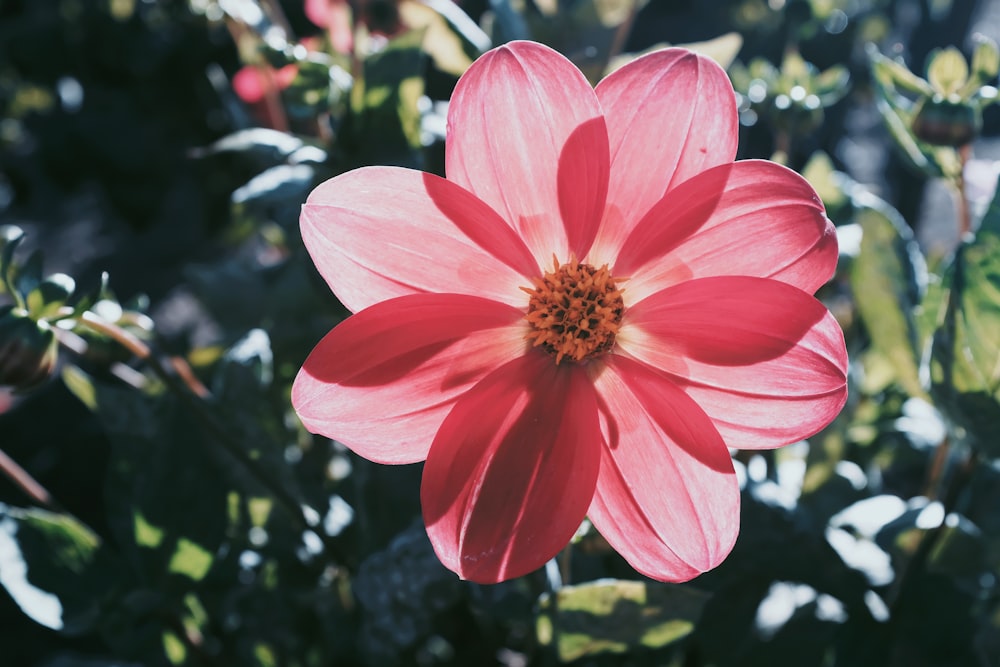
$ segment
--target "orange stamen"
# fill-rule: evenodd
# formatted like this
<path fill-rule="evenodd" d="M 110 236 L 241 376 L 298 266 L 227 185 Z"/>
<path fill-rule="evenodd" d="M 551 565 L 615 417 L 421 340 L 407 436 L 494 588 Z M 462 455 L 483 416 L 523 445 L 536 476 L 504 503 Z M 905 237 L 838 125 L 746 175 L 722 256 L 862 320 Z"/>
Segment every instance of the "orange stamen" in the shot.
<path fill-rule="evenodd" d="M 521 287 L 530 297 L 526 317 L 532 328 L 526 337 L 536 347 L 540 347 L 556 357 L 557 365 L 565 358 L 579 362 L 606 352 L 612 347 L 619 329 L 624 309 L 622 294 L 606 264 L 599 268 L 580 263 L 574 258 L 562 266 L 553 256 L 553 271 L 532 280 L 534 287 Z"/>

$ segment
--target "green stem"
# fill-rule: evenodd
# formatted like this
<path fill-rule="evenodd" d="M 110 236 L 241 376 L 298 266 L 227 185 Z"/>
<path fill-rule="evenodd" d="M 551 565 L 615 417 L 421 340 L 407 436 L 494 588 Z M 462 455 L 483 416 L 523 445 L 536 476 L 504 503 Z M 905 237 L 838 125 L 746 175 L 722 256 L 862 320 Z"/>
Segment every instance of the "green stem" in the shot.
<path fill-rule="evenodd" d="M 967 144 L 958 148 L 959 164 L 959 169 L 955 179 L 958 230 L 959 234 L 959 242 L 963 241 L 972 234 L 971 225 L 971 218 L 969 206 L 965 191 L 964 172 L 965 167 L 972 155 L 972 149 L 971 144 Z"/>
<path fill-rule="evenodd" d="M 607 71 L 608 66 L 614 58 L 623 52 L 640 8 L 640 0 L 633 0 L 628 14 L 625 19 L 615 30 L 609 50 L 601 71 L 602 74 Z"/>

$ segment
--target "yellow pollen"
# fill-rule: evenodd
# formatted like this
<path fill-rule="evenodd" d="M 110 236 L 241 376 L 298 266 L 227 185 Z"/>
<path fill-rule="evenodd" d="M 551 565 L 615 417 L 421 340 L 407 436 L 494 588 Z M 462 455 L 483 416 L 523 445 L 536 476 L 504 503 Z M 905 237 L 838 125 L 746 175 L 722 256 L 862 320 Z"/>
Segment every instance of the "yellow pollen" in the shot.
<path fill-rule="evenodd" d="M 556 357 L 556 365 L 566 358 L 579 362 L 601 354 L 612 348 L 621 323 L 624 308 L 622 293 L 606 265 L 599 268 L 580 263 L 574 258 L 562 266 L 553 256 L 553 270 L 542 277 L 533 279 L 534 287 L 521 287 L 530 297 L 526 317 L 532 328 L 525 338 Z"/>

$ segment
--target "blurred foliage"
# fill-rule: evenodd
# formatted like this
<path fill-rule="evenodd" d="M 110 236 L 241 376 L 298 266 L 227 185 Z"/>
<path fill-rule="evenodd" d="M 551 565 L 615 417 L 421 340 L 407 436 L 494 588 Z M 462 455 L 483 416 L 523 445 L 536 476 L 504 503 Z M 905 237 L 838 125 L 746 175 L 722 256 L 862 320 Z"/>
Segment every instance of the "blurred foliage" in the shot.
<path fill-rule="evenodd" d="M 1000 449 L 1000 197 L 978 221 L 956 206 L 960 244 L 946 256 L 925 257 L 902 210 L 913 192 L 877 191 L 850 178 L 844 145 L 858 140 L 844 114 L 878 112 L 888 129 L 873 150 L 895 146 L 907 164 L 963 193 L 970 144 L 990 128 L 985 110 L 996 98 L 997 50 L 988 42 L 899 46 L 930 53 L 925 79 L 903 65 L 893 41 L 911 39 L 896 20 L 916 12 L 926 32 L 959 21 L 959 3 L 900 0 L 727 0 L 715 3 L 666 3 L 625 0 L 188 0 L 0 0 L 0 215 L 0 336 L 0 383 L 20 390 L 0 397 L 0 633 L 4 664 L 29 667 L 421 665 L 584 665 L 929 667 L 1000 666 Z M 774 157 L 807 175 L 837 226 L 841 254 L 836 276 L 819 294 L 844 328 L 852 360 L 850 402 L 835 423 L 809 440 L 772 452 L 736 453 L 742 488 L 742 532 L 724 565 L 687 584 L 666 585 L 642 579 L 590 529 L 543 571 L 492 587 L 460 581 L 436 560 L 418 517 L 419 466 L 378 467 L 303 429 L 289 407 L 289 384 L 312 345 L 346 314 L 314 271 L 297 234 L 298 208 L 316 183 L 361 164 L 399 164 L 442 173 L 446 103 L 463 69 L 491 45 L 522 37 L 547 42 L 574 60 L 592 81 L 649 49 L 681 43 L 709 54 L 729 70 L 741 106 L 741 157 Z"/>

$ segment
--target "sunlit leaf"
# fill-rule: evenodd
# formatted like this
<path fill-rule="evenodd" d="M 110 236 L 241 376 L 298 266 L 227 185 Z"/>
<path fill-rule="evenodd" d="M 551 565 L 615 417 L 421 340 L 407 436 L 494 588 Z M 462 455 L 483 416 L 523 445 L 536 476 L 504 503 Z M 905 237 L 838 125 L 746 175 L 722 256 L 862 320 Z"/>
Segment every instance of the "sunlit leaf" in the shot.
<path fill-rule="evenodd" d="M 61 273 L 57 273 L 45 277 L 36 287 L 26 294 L 26 301 L 29 312 L 36 319 L 52 317 L 64 306 L 75 290 L 75 282 L 72 277 Z"/>
<path fill-rule="evenodd" d="M 62 368 L 61 375 L 63 381 L 65 385 L 75 397 L 88 408 L 96 411 L 97 405 L 96 389 L 94 387 L 92 378 L 80 369 L 74 366 L 67 365 Z"/>
<path fill-rule="evenodd" d="M 255 176 L 245 184 L 234 191 L 231 196 L 234 217 L 248 219 L 258 223 L 269 220 L 284 222 L 290 219 L 295 220 L 297 216 L 288 213 L 297 209 L 315 183 L 317 170 L 312 166 L 303 164 L 297 165 L 286 165 L 282 164 L 269 168 Z"/>
<path fill-rule="evenodd" d="M 413 159 L 414 152 L 422 146 L 420 127 L 422 115 L 418 104 L 424 90 L 424 30 L 412 30 L 391 40 L 385 48 L 364 60 L 364 78 L 356 81 L 351 93 L 352 137 L 359 148 L 363 146 L 370 161 L 386 160 L 397 163 L 404 163 Z"/>
<path fill-rule="evenodd" d="M 812 155 L 802 171 L 802 175 L 806 178 L 816 191 L 830 214 L 831 210 L 838 211 L 850 201 L 844 190 L 845 180 L 835 169 L 833 163 L 828 154 L 822 151 L 817 151 Z"/>
<path fill-rule="evenodd" d="M 456 77 L 461 76 L 476 57 L 490 48 L 489 38 L 482 31 L 462 10 L 459 6 L 449 0 L 402 0 L 399 4 L 400 19 L 407 27 L 424 32 L 423 47 L 437 68 Z"/>
<path fill-rule="evenodd" d="M 72 634 L 90 631 L 97 620 L 103 598 L 109 591 L 114 574 L 113 559 L 102 547 L 102 541 L 90 528 L 71 516 L 38 509 L 20 509 L 0 504 L 0 583 L 28 616 L 46 627 Z"/>
<path fill-rule="evenodd" d="M 823 71 L 816 75 L 814 82 L 814 91 L 821 99 L 826 107 L 831 105 L 843 97 L 848 90 L 848 86 L 850 79 L 850 72 L 845 66 L 837 65 Z"/>
<path fill-rule="evenodd" d="M 968 65 L 965 58 L 957 48 L 949 47 L 945 49 L 933 52 L 930 57 L 930 62 L 927 69 L 927 77 L 929 82 L 942 96 L 947 97 L 958 92 L 967 81 L 969 74 Z"/>
<path fill-rule="evenodd" d="M 205 577 L 212 565 L 214 558 L 212 554 L 196 543 L 182 537 L 178 540 L 177 545 L 168 565 L 168 571 L 186 576 L 194 581 L 199 581 Z"/>
<path fill-rule="evenodd" d="M 1000 455 L 1000 443 L 995 436 L 1000 429 L 1000 308 L 1000 197 L 995 197 L 973 241 L 964 243 L 958 250 L 945 278 L 942 325 L 934 332 L 931 371 L 933 393 L 954 424 L 967 434 L 972 443 L 990 456 Z"/>
<path fill-rule="evenodd" d="M 221 153 L 230 153 L 238 155 L 264 168 L 276 165 L 283 161 L 294 152 L 305 145 L 303 140 L 288 133 L 268 128 L 248 128 L 227 135 L 204 148 L 192 151 L 192 157 L 201 157 Z"/>
<path fill-rule="evenodd" d="M 932 96 L 935 90 L 924 80 L 912 72 L 904 64 L 880 54 L 874 47 L 869 47 L 869 55 L 875 82 L 888 91 L 900 90 L 906 93 L 919 96 Z"/>
<path fill-rule="evenodd" d="M 961 92 L 962 96 L 974 93 L 976 88 L 994 82 L 1000 72 L 1000 50 L 995 42 L 981 34 L 976 34 L 974 38 L 976 46 L 973 52 L 971 67 L 972 73 L 966 86 Z"/>
<path fill-rule="evenodd" d="M 611 59 L 604 73 L 605 76 L 643 55 L 654 51 L 673 46 L 689 49 L 712 59 L 725 69 L 729 69 L 734 62 L 743 45 L 743 37 L 739 33 L 731 32 L 709 40 L 672 45 L 665 43 L 658 43 L 640 52 L 619 54 Z"/>
<path fill-rule="evenodd" d="M 690 587 L 647 582 L 616 580 L 600 580 L 586 584 L 563 587 L 554 594 L 555 598 L 543 598 L 537 624 L 538 639 L 544 645 L 553 645 L 560 661 L 567 662 L 586 656 L 607 653 L 624 653 L 640 649 L 656 649 L 665 647 L 688 636 L 692 631 L 708 598 L 707 594 Z"/>
<path fill-rule="evenodd" d="M 216 372 L 214 379 L 215 392 L 219 394 L 230 394 L 237 401 L 240 393 L 246 391 L 255 392 L 261 387 L 269 384 L 273 376 L 273 355 L 268 335 L 263 329 L 253 329 L 226 351 Z"/>
<path fill-rule="evenodd" d="M 866 193 L 855 197 L 856 219 L 863 231 L 860 254 L 852 264 L 851 284 L 858 310 L 872 341 L 874 349 L 889 360 L 900 386 L 911 396 L 925 396 L 925 391 L 920 380 L 919 365 L 918 331 L 914 318 L 914 310 L 919 303 L 926 283 L 926 267 L 911 231 L 897 212 L 884 202 Z"/>
<path fill-rule="evenodd" d="M 225 537 L 227 497 L 231 477 L 222 466 L 216 450 L 207 440 L 208 436 L 190 412 L 177 405 L 171 396 L 150 397 L 137 392 L 95 383 L 99 416 L 112 445 L 112 458 L 105 487 L 109 524 L 118 544 L 137 570 L 151 582 L 164 581 L 176 572 L 170 566 L 182 540 L 196 544 L 203 550 L 213 553 Z"/>

